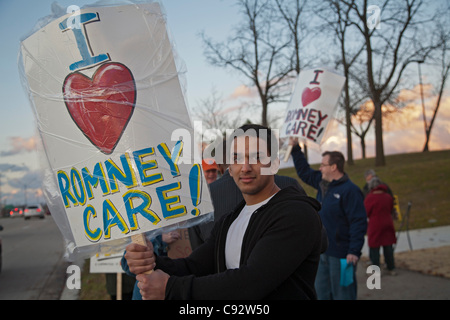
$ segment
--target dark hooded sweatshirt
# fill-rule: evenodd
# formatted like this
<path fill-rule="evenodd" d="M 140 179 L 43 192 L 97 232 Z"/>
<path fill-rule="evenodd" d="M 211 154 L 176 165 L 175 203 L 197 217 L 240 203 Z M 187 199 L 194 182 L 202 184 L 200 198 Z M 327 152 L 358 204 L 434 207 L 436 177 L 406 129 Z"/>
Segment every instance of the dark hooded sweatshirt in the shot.
<path fill-rule="evenodd" d="M 225 269 L 225 246 L 228 230 L 245 205 L 244 201 L 231 213 L 222 217 L 214 226 L 210 238 L 187 258 L 174 260 L 157 256 L 156 269 L 160 269 L 171 275 L 166 286 L 166 299 L 190 299 L 195 300 L 218 299 L 316 299 L 314 285 L 321 249 L 321 233 L 322 225 L 318 212 L 320 205 L 315 199 L 299 194 L 295 188 L 289 187 L 279 191 L 272 199 L 253 213 L 243 239 L 239 269 Z"/>

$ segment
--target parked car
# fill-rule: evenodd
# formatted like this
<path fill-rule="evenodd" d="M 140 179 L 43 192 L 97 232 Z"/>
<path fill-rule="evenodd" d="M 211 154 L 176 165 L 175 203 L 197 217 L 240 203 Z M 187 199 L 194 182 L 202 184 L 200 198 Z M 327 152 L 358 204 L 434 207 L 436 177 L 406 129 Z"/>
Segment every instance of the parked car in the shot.
<path fill-rule="evenodd" d="M 23 216 L 23 212 L 22 208 L 15 207 L 15 208 L 10 211 L 10 217 L 12 218 L 17 217 L 21 217 Z"/>
<path fill-rule="evenodd" d="M 30 205 L 26 206 L 24 210 L 24 214 L 23 214 L 26 221 L 32 217 L 38 217 L 42 219 L 45 217 L 45 213 L 40 204 L 36 204 L 34 205 Z"/>
<path fill-rule="evenodd" d="M 1 274 L 2 266 L 2 241 L 0 237 L 0 272 Z M 4 230 L 3 229 L 3 228 L 0 224 L 0 231 Z"/>

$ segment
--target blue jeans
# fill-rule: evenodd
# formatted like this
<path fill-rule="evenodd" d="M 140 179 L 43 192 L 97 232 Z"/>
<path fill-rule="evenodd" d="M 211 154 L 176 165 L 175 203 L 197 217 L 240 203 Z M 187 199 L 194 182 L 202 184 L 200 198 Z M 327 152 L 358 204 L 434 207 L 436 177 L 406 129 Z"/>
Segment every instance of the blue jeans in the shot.
<path fill-rule="evenodd" d="M 340 259 L 323 254 L 321 254 L 318 270 L 315 282 L 315 287 L 317 294 L 318 300 L 356 300 L 357 295 L 356 264 L 353 269 L 353 283 L 346 287 L 340 286 Z"/>

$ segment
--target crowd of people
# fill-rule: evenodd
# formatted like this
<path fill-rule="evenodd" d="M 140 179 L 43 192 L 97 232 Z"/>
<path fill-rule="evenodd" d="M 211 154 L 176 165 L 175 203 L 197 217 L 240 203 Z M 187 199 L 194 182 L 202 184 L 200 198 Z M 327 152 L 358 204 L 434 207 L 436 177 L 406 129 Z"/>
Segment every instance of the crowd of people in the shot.
<path fill-rule="evenodd" d="M 135 279 L 133 299 L 287 299 L 354 300 L 357 296 L 356 266 L 367 234 L 371 263 L 379 266 L 381 246 L 389 274 L 395 274 L 393 247 L 395 239 L 392 190 L 370 170 L 365 173 L 367 185 L 361 190 L 344 171 L 345 159 L 341 152 L 323 152 L 319 171 L 311 168 L 296 139 L 291 138 L 292 156 L 299 179 L 318 190 L 315 199 L 307 195 L 296 179 L 276 174 L 280 160 L 275 156 L 278 151 L 278 140 L 269 128 L 258 125 L 245 125 L 235 130 L 229 141 L 222 144 L 229 147 L 230 159 L 203 159 L 202 166 L 214 208 L 214 221 L 194 226 L 188 229 L 192 253 L 184 258 L 172 259 L 160 248 L 177 239 L 176 232 L 172 233 L 170 240 L 153 239 L 144 246 L 133 243 L 127 246 L 122 265 L 127 274 Z M 344 271 L 349 277 L 343 282 Z"/>

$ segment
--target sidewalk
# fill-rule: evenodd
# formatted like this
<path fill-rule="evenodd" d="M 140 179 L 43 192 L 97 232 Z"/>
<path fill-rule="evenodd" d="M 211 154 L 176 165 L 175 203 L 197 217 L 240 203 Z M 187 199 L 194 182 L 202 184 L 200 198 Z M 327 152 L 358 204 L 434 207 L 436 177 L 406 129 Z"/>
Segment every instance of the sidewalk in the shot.
<path fill-rule="evenodd" d="M 357 272 L 358 290 L 358 300 L 450 300 L 450 279 L 436 276 L 429 275 L 414 271 L 397 268 L 397 276 L 382 275 L 381 280 L 381 289 L 368 290 L 366 283 L 370 274 L 366 274 L 367 265 L 362 261 L 358 266 Z M 395 248 L 395 253 L 404 252 L 412 252 L 410 247 L 411 245 L 413 251 L 422 249 L 435 248 L 446 246 L 450 246 L 450 226 L 444 226 L 426 229 L 414 230 L 409 231 L 409 242 L 407 231 L 402 232 L 398 235 L 397 244 Z M 368 256 L 367 239 L 362 250 L 364 258 Z"/>
<path fill-rule="evenodd" d="M 395 247 L 395 253 L 409 251 L 411 250 L 409 245 L 408 236 L 408 232 L 412 248 L 412 250 L 417 250 L 422 249 L 433 248 L 450 245 L 450 226 L 443 226 L 431 228 L 406 231 L 400 232 L 397 236 L 397 243 Z M 368 256 L 369 251 L 366 238 L 366 240 L 362 250 L 362 255 Z"/>

